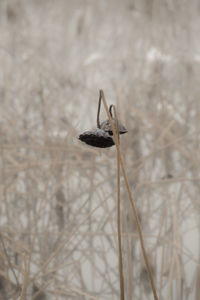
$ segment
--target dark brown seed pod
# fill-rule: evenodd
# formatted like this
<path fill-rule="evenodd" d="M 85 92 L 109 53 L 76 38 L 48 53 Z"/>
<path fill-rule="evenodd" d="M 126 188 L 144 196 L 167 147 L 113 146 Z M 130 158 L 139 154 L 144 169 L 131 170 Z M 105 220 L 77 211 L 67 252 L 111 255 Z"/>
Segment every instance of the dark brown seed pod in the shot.
<path fill-rule="evenodd" d="M 101 129 L 98 128 L 92 131 L 87 131 L 80 135 L 79 138 L 82 142 L 84 142 L 89 145 L 100 148 L 106 148 L 110 147 L 114 145 L 114 141 L 112 137 L 108 133 Z"/>

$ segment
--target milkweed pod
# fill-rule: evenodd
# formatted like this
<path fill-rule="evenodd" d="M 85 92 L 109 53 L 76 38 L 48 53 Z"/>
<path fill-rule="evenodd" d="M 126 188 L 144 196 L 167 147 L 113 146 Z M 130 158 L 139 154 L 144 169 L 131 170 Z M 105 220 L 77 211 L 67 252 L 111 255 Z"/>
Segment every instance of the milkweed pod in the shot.
<path fill-rule="evenodd" d="M 110 134 L 108 135 L 113 135 L 113 133 L 111 125 L 109 120 L 107 120 L 103 122 L 100 125 L 100 129 L 101 129 L 106 132 Z M 123 134 L 128 132 L 128 131 L 122 123 L 118 120 L 118 122 L 119 134 Z M 116 123 L 114 118 L 112 118 L 113 123 L 116 129 Z"/>
<path fill-rule="evenodd" d="M 89 145 L 100 148 L 107 148 L 113 146 L 114 144 L 113 138 L 109 135 L 109 133 L 104 131 L 104 130 L 98 128 L 92 131 L 87 131 L 83 133 L 79 136 L 79 141 L 80 139 L 83 143 L 84 142 Z"/>

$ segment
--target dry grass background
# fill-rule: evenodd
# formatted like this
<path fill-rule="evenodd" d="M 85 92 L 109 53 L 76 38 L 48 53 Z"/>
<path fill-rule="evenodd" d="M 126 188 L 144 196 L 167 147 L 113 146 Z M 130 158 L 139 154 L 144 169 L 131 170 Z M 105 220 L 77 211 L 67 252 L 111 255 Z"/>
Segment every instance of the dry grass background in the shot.
<path fill-rule="evenodd" d="M 103 87 L 108 103 L 116 103 L 121 119 L 130 132 L 121 138 L 121 146 L 130 183 L 139 214 L 147 250 L 153 272 L 159 299 L 196 300 L 200 298 L 199 282 L 200 278 L 199 215 L 200 211 L 199 186 L 200 81 L 199 50 L 200 8 L 198 0 L 184 1 L 166 0 L 161 2 L 153 0 L 100 1 L 6 0 L 0 2 L 0 176 L 0 210 L 1 214 L 0 261 L 0 299 L 104 299 L 119 299 L 119 286 L 116 213 L 117 193 L 115 148 L 100 150 L 83 145 L 76 138 L 82 132 L 95 126 L 98 95 L 98 90 Z M 122 232 L 126 299 L 153 299 L 138 240 L 138 235 L 128 201 L 128 196 L 122 179 Z"/>

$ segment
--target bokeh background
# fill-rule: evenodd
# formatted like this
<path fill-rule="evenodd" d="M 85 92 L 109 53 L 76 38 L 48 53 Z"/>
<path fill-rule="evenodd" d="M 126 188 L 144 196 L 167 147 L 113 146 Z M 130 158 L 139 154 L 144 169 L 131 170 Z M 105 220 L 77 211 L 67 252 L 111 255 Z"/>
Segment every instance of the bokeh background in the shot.
<path fill-rule="evenodd" d="M 49 299 L 104 300 L 119 299 L 119 286 L 116 209 L 117 197 L 116 162 L 115 147 L 101 150 L 84 145 L 77 138 L 82 132 L 96 127 L 96 116 L 99 89 L 103 89 L 108 103 L 116 105 L 120 119 L 128 129 L 128 134 L 121 137 L 121 147 L 131 188 L 142 227 L 146 249 L 149 257 L 159 299 L 200 300 L 200 249 L 199 245 L 200 231 L 200 176 L 199 172 L 200 104 L 200 4 L 198 0 L 126 0 L 122 1 L 116 0 L 1 0 L 0 6 L 0 224 L 0 300 L 18 299 L 39 300 Z M 125 290 L 126 299 L 154 299 L 151 290 L 141 251 L 136 226 L 122 178 L 121 192 L 122 204 L 122 231 Z M 102 109 L 101 120 L 106 119 L 106 112 Z"/>

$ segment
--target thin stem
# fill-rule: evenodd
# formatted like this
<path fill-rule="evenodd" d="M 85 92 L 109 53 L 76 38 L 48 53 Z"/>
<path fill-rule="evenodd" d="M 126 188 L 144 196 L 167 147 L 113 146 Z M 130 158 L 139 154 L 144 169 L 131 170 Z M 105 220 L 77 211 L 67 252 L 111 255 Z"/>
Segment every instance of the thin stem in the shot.
<path fill-rule="evenodd" d="M 128 193 L 133 213 L 135 218 L 139 236 L 140 242 L 141 247 L 146 267 L 149 277 L 151 285 L 155 300 L 159 300 L 157 295 L 155 286 L 152 273 L 148 259 L 145 248 L 144 243 L 142 232 L 134 201 L 132 195 L 128 180 L 124 163 L 119 146 L 116 130 L 111 117 L 110 116 L 108 108 L 103 91 L 104 90 L 100 90 L 100 94 L 104 104 L 105 109 L 109 119 L 112 129 L 114 137 L 114 139 L 118 153 L 121 166 Z"/>
<path fill-rule="evenodd" d="M 0 233 L 0 239 L 3 247 L 4 253 L 7 259 L 7 261 L 12 272 L 14 276 L 18 287 L 19 287 L 19 282 L 16 274 L 12 265 L 6 249 L 2 235 Z"/>
<path fill-rule="evenodd" d="M 117 117 L 116 112 L 114 105 L 110 105 L 109 109 L 109 113 L 110 113 L 112 119 L 112 107 L 114 109 L 115 117 Z M 117 121 L 118 123 L 118 119 L 116 119 Z M 117 126 L 118 126 L 118 125 L 117 124 Z M 118 138 L 118 140 L 119 140 L 119 139 Z"/>
<path fill-rule="evenodd" d="M 24 275 L 22 288 L 20 298 L 20 300 L 23 300 L 24 299 L 27 287 L 27 282 L 28 278 L 27 277 L 28 270 L 27 266 L 28 268 L 27 264 L 26 255 L 23 255 L 24 265 Z"/>
<path fill-rule="evenodd" d="M 97 114 L 97 128 L 101 129 L 100 128 L 100 122 L 99 118 L 101 105 L 101 94 L 99 94 L 99 100 Z"/>
<path fill-rule="evenodd" d="M 120 164 L 119 153 L 117 150 L 117 193 L 118 197 L 117 212 L 117 216 L 118 234 L 118 238 L 119 260 L 119 265 L 120 283 L 120 299 L 123 300 L 124 300 L 124 285 L 123 266 L 122 248 L 121 237 L 121 225 L 120 206 L 121 202 L 120 195 Z M 118 147 L 119 145 L 119 131 L 118 120 L 116 111 L 115 106 L 111 105 L 109 109 L 110 115 L 112 118 L 112 114 L 111 110 L 113 106 L 114 112 L 116 125 L 117 135 Z"/>

